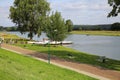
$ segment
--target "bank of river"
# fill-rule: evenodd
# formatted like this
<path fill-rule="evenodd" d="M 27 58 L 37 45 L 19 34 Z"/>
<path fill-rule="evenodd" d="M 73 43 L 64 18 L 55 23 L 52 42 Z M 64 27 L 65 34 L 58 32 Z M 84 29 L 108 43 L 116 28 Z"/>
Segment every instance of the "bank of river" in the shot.
<path fill-rule="evenodd" d="M 69 47 L 80 51 L 89 53 L 101 56 L 105 56 L 109 58 L 120 60 L 120 37 L 110 36 L 95 36 L 89 35 L 91 36 L 84 35 L 80 35 L 72 34 L 71 36 L 70 34 L 66 40 L 70 40 L 74 42 L 72 45 L 68 46 Z"/>
<path fill-rule="evenodd" d="M 86 35 L 82 35 L 72 34 L 68 36 L 65 40 L 68 40 L 73 42 L 73 44 L 66 47 L 70 47 L 70 48 L 84 52 L 86 52 L 92 54 L 101 56 L 105 56 L 109 58 L 120 60 L 120 37 L 114 36 L 98 36 Z M 39 41 L 40 41 L 44 38 L 46 38 L 46 36 L 43 32 L 42 34 L 39 38 L 36 36 L 35 35 L 33 39 Z M 23 35 L 22 35 L 18 32 L 9 32 L 9 33 L 18 35 L 18 36 L 22 37 L 27 38 L 27 33 Z"/>

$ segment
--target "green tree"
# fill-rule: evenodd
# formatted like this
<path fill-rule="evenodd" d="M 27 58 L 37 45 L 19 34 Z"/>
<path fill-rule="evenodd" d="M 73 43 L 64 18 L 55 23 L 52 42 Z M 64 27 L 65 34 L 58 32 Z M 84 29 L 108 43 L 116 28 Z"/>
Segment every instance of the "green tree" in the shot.
<path fill-rule="evenodd" d="M 112 10 L 108 15 L 108 17 L 115 16 L 117 16 L 120 12 L 120 0 L 108 0 L 108 4 L 113 7 Z"/>
<path fill-rule="evenodd" d="M 111 30 L 118 31 L 120 30 L 120 23 L 117 22 L 117 23 L 112 24 L 111 26 Z"/>
<path fill-rule="evenodd" d="M 3 31 L 4 27 L 3 29 L 3 26 L 0 26 L 0 31 Z"/>
<path fill-rule="evenodd" d="M 55 15 L 53 12 L 52 15 L 50 17 L 48 23 L 49 21 L 49 24 L 47 28 L 46 29 L 46 33 L 49 39 L 53 41 L 61 41 L 65 39 L 63 38 L 65 38 L 67 33 L 67 29 L 63 18 L 62 18 L 60 13 L 59 12 L 55 12 Z"/>
<path fill-rule="evenodd" d="M 68 32 L 71 32 L 73 29 L 73 22 L 69 19 L 70 20 L 66 20 L 66 25 L 68 29 Z"/>
<path fill-rule="evenodd" d="M 15 0 L 14 3 L 14 5 L 10 7 L 10 18 L 12 21 L 12 22 L 16 23 L 17 26 L 19 30 L 22 34 L 27 31 L 29 32 L 28 37 L 30 37 L 30 39 L 32 39 L 34 34 L 38 35 L 39 37 L 40 35 L 42 30 L 46 23 L 45 18 L 46 20 L 46 16 L 49 12 L 50 11 L 49 4 L 46 0 Z"/>

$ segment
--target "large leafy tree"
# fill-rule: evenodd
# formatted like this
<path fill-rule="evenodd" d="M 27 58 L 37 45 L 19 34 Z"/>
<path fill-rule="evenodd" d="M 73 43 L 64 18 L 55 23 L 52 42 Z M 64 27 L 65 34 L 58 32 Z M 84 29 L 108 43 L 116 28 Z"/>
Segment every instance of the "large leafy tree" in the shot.
<path fill-rule="evenodd" d="M 70 20 L 66 20 L 66 25 L 68 29 L 68 32 L 71 32 L 73 28 L 73 22 L 69 19 Z"/>
<path fill-rule="evenodd" d="M 15 0 L 14 3 L 14 5 L 10 7 L 10 17 L 12 21 L 13 22 L 17 24 L 15 25 L 17 25 L 20 32 L 23 33 L 27 31 L 29 32 L 28 37 L 30 37 L 30 39 L 32 39 L 34 34 L 38 34 L 36 35 L 40 36 L 42 30 L 46 23 L 46 16 L 49 12 L 50 10 L 49 3 L 45 0 Z"/>
<path fill-rule="evenodd" d="M 53 14 L 49 17 L 48 21 L 49 19 L 48 23 L 49 21 L 48 27 L 46 29 L 46 33 L 49 39 L 53 41 L 60 41 L 64 40 L 65 36 L 66 38 L 67 31 L 67 27 L 66 27 L 64 19 L 62 18 L 60 13 L 58 12 L 54 12 L 56 13 L 51 13 Z"/>
<path fill-rule="evenodd" d="M 108 4 L 113 7 L 112 10 L 108 15 L 108 17 L 114 16 L 113 17 L 118 15 L 120 12 L 120 0 L 108 0 Z"/>

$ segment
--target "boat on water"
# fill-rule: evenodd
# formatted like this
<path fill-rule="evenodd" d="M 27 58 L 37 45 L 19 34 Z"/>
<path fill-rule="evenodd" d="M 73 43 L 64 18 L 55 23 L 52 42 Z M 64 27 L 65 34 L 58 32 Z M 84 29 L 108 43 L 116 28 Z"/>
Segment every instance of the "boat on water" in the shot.
<path fill-rule="evenodd" d="M 28 41 L 28 44 L 36 44 L 45 45 L 46 44 L 57 45 L 61 44 L 62 45 L 72 44 L 72 41 L 52 41 L 47 40 L 43 41 Z"/>

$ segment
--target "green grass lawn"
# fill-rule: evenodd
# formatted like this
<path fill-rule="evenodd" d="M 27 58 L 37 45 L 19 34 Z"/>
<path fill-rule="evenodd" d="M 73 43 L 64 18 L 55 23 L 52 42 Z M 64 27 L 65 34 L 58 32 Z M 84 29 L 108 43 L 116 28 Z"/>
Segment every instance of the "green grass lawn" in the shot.
<path fill-rule="evenodd" d="M 73 31 L 70 33 L 75 34 L 82 34 L 93 35 L 97 35 L 110 36 L 120 36 L 120 31 Z"/>
<path fill-rule="evenodd" d="M 54 55 L 60 58 L 67 60 L 76 62 L 80 63 L 84 63 L 96 66 L 98 66 L 109 69 L 115 70 L 119 70 L 120 72 L 120 61 L 109 59 L 107 59 L 106 63 L 101 63 L 103 62 L 99 61 L 100 57 L 98 56 L 92 55 L 85 53 L 80 52 L 72 49 L 71 48 L 67 48 L 62 46 L 53 47 L 52 45 L 50 48 L 50 51 L 49 51 L 51 55 Z M 26 44 L 27 48 L 28 49 L 44 53 L 48 54 L 48 46 L 44 47 L 45 46 L 36 45 Z M 16 45 L 24 48 L 26 48 L 22 45 L 24 44 L 18 44 Z"/>
<path fill-rule="evenodd" d="M 96 80 L 96 79 L 89 77 L 85 75 L 83 75 L 73 71 L 55 66 L 54 65 L 43 62 L 33 59 L 33 58 L 21 55 L 8 51 L 4 50 L 5 49 L 0 49 L 0 80 Z"/>

